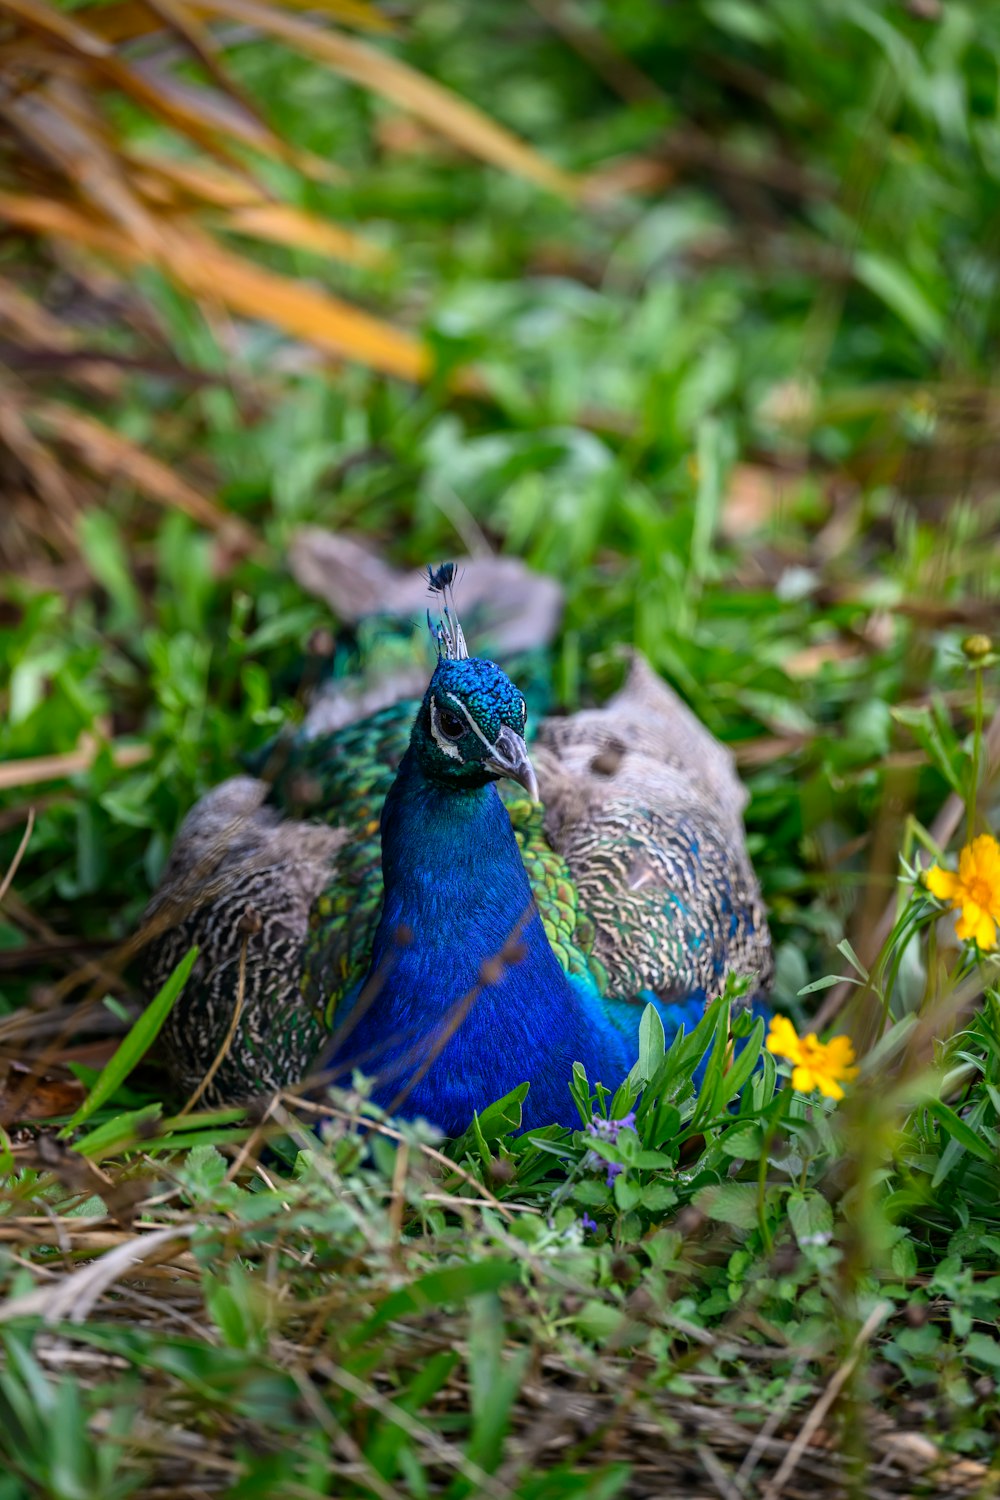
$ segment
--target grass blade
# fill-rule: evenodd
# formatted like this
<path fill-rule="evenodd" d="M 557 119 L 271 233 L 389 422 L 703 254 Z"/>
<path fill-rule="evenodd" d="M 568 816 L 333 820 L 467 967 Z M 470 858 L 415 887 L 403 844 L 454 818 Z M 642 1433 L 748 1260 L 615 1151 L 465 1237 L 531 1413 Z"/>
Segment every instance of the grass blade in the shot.
<path fill-rule="evenodd" d="M 86 1099 L 61 1132 L 64 1137 L 87 1119 L 111 1098 L 152 1045 L 189 976 L 198 955 L 198 947 L 191 947 L 148 1007 L 144 1010 L 98 1077 Z"/>

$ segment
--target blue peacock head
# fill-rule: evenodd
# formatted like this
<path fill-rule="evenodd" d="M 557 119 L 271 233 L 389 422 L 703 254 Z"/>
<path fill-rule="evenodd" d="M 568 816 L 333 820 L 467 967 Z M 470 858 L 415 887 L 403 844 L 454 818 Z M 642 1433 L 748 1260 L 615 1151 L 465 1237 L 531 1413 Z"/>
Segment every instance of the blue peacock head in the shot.
<path fill-rule="evenodd" d="M 416 719 L 411 740 L 426 776 L 457 788 L 475 788 L 506 776 L 525 788 L 534 801 L 538 799 L 537 781 L 524 741 L 527 707 L 523 696 L 499 666 L 490 660 L 469 657 L 453 601 L 454 564 L 445 564 L 429 573 L 430 588 L 443 597 L 442 616 L 435 622 L 427 619 L 440 656 Z"/>

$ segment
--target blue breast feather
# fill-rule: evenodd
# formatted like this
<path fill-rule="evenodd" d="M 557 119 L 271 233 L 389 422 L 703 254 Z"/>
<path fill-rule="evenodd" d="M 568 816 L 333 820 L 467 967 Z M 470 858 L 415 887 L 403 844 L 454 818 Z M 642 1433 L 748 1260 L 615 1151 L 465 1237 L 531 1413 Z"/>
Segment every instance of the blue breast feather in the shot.
<path fill-rule="evenodd" d="M 382 814 L 382 856 L 385 898 L 368 977 L 347 1009 L 339 1011 L 329 1075 L 342 1078 L 353 1064 L 378 1077 L 372 1096 L 380 1106 L 411 1116 L 423 1116 L 451 1136 L 463 1132 L 475 1112 L 527 1080 L 531 1085 L 523 1110 L 524 1128 L 580 1123 L 568 1089 L 574 1061 L 584 1064 L 589 1080 L 615 1090 L 636 1059 L 642 1005 L 602 998 L 592 981 L 566 975 L 551 948 L 537 911 L 507 812 L 492 784 L 460 792 L 442 789 L 423 774 L 411 749 L 403 760 Z M 656 1002 L 669 1043 L 682 1023 L 689 1032 L 703 1013 L 704 994 L 673 1003 Z"/>

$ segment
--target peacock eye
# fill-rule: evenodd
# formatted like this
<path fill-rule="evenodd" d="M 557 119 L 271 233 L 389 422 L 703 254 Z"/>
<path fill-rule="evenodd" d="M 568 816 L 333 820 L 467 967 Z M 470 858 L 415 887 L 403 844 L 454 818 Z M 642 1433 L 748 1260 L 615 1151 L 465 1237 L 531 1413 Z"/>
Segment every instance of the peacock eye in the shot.
<path fill-rule="evenodd" d="M 439 712 L 438 725 L 442 734 L 449 740 L 456 741 L 462 737 L 467 726 L 459 715 L 443 707 Z"/>

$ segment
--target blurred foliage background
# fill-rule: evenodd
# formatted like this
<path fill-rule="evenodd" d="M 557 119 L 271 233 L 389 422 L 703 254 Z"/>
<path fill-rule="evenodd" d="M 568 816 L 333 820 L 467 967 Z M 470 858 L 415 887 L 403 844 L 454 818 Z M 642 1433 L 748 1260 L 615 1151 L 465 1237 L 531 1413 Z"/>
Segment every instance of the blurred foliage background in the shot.
<path fill-rule="evenodd" d="M 315 643 L 339 625 L 290 578 L 287 549 L 304 522 L 357 534 L 401 564 L 491 548 L 514 553 L 561 579 L 569 597 L 555 680 L 566 709 L 603 695 L 620 669 L 614 647 L 634 642 L 735 751 L 751 795 L 747 826 L 778 940 L 777 1002 L 801 1019 L 846 934 L 864 965 L 876 955 L 912 817 L 954 835 L 975 702 L 962 638 L 997 631 L 1000 425 L 995 387 L 1000 261 L 1000 6 L 992 0 L 516 0 L 280 3 L 276 0 L 0 1 L 0 872 L 12 870 L 31 808 L 31 835 L 0 903 L 0 1044 L 10 1058 L 28 1035 L 18 1011 L 30 1000 L 53 1035 L 71 1013 L 81 966 L 99 959 L 113 1029 L 136 1013 L 127 942 L 190 803 L 302 709 L 301 684 L 322 667 Z M 211 1306 L 243 1352 L 269 1338 L 236 1269 Z M 889 1356 L 914 1384 L 942 1368 L 932 1334 L 915 1321 Z M 186 1171 L 186 1202 L 232 1211 L 214 1164 L 203 1156 Z M 921 1004 L 928 966 L 911 944 L 899 961 L 895 1013 Z M 506 1369 L 491 1325 L 476 1323 L 483 1390 Z M 715 1261 L 706 1320 L 738 1293 L 750 1259 L 729 1280 Z M 911 1157 L 933 1176 L 935 1152 L 952 1149 L 926 1118 Z M 111 1493 L 83 1436 L 76 1493 Z M 952 1395 L 966 1413 L 986 1399 L 952 1365 Z M 31 1491 L 53 1494 L 43 1422 Z M 978 1203 L 990 1223 L 996 1178 L 980 1151 Z M 925 1286 L 960 1301 L 955 1258 Z M 46 1409 L 58 1427 L 83 1432 L 69 1396 Z M 905 1253 L 902 1299 L 920 1278 Z M 6 1351 L 31 1387 L 30 1357 Z M 990 1342 L 980 1378 L 1000 1365 Z"/>
<path fill-rule="evenodd" d="M 3 853 L 13 855 L 25 785 L 38 819 L 17 889 L 56 933 L 96 943 L 130 931 L 183 810 L 294 708 L 296 656 L 323 615 L 288 583 L 282 562 L 293 530 L 307 520 L 362 534 L 407 562 L 483 546 L 516 551 L 569 587 L 558 686 L 568 708 L 600 689 L 614 642 L 634 641 L 738 752 L 753 792 L 752 841 L 782 941 L 779 997 L 790 1001 L 850 916 L 863 955 L 875 912 L 855 896 L 891 882 L 902 821 L 914 802 L 929 815 L 947 787 L 927 743 L 965 733 L 969 693 L 955 643 L 993 619 L 996 432 L 991 382 L 997 329 L 998 7 L 955 3 L 646 3 L 428 4 L 402 11 L 334 0 L 315 13 L 239 0 L 193 5 L 51 7 L 3 5 L 4 142 L 0 163 L 4 614 L 1 749 L 10 790 Z M 20 759 L 76 752 L 83 775 L 34 783 Z"/>

